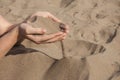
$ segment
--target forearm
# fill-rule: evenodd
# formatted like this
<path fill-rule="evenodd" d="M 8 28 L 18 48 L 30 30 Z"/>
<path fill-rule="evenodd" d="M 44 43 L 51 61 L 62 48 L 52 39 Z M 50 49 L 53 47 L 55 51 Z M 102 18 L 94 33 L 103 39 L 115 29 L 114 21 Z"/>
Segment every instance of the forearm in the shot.
<path fill-rule="evenodd" d="M 0 37 L 2 36 L 11 30 L 14 26 L 16 26 L 16 25 L 14 25 L 8 21 L 5 18 L 0 15 Z M 25 39 L 20 38 L 16 44 L 17 45 L 21 44 L 22 41 Z M 17 24 L 18 25 L 18 24 Z"/>
<path fill-rule="evenodd" d="M 16 27 L 14 28 L 4 35 L 5 36 L 0 37 L 0 58 L 6 55 L 11 48 L 15 45 L 18 39 L 19 33 L 19 29 L 20 28 Z"/>
<path fill-rule="evenodd" d="M 0 15 L 0 35 L 1 35 L 8 31 L 12 24 L 13 23 L 8 22 L 7 20 Z"/>

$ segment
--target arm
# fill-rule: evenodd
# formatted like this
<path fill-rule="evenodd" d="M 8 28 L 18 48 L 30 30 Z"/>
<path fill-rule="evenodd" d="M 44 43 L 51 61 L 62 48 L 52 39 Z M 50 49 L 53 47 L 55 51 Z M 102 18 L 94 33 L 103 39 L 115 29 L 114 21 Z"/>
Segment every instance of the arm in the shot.
<path fill-rule="evenodd" d="M 4 17 L 0 15 L 0 38 L 6 34 L 6 33 L 10 34 L 8 32 L 14 27 L 17 25 L 12 26 L 14 25 L 13 24 L 7 21 Z M 14 45 L 18 45 L 21 44 L 21 43 L 24 39 L 19 38 L 18 42 Z M 19 26 L 19 25 L 18 24 L 18 26 Z"/>
<path fill-rule="evenodd" d="M 45 31 L 47 30 L 39 28 L 35 28 L 30 25 L 26 22 L 21 23 L 15 26 L 16 25 L 12 26 L 11 25 L 11 24 L 5 20 L 1 15 L 0 17 L 0 58 L 6 55 L 7 53 L 14 45 L 20 41 L 20 43 L 22 39 L 23 41 L 25 38 L 34 42 L 35 43 L 39 44 L 48 43 L 52 43 L 57 41 L 61 41 L 61 40 L 65 39 L 66 36 L 68 32 L 68 30 L 66 27 L 65 32 L 62 32 L 60 31 L 56 33 L 46 35 L 48 34 L 44 34 L 47 32 Z M 45 12 L 41 12 L 36 15 L 35 13 L 35 16 L 39 16 L 51 18 L 55 21 L 58 21 L 59 23 L 59 20 L 49 13 L 48 15 L 48 13 L 42 14 L 40 14 Z M 35 35 L 36 33 L 37 35 L 37 36 Z"/>
<path fill-rule="evenodd" d="M 26 32 L 26 33 L 25 37 L 30 40 L 34 42 L 35 43 L 39 44 L 48 43 L 52 43 L 58 41 L 64 40 L 66 37 L 66 36 L 69 32 L 69 26 L 65 24 L 64 25 L 61 20 L 60 20 L 56 17 L 50 13 L 45 11 L 46 12 L 42 11 L 38 11 L 40 12 L 37 12 L 33 14 L 26 19 L 24 20 L 26 21 L 23 21 L 24 24 L 20 26 L 24 28 L 21 28 L 25 30 L 23 30 L 24 32 L 22 33 Z M 33 28 L 30 24 L 29 26 L 29 23 L 36 21 L 37 17 L 49 18 L 50 19 L 54 21 L 55 22 L 56 22 L 62 23 L 62 27 L 62 30 L 64 27 L 64 30 L 59 31 L 56 33 L 51 34 L 47 35 L 45 34 L 46 32 L 47 31 L 43 32 L 43 29 L 37 28 L 38 29 Z M 37 34 L 37 36 L 35 35 L 33 34 Z M 44 33 L 44 37 L 43 35 Z M 61 29 L 61 26 L 60 27 Z M 38 35 L 39 34 L 41 35 Z"/>
<path fill-rule="evenodd" d="M 0 37 L 0 58 L 6 55 L 9 50 L 15 45 L 18 39 L 19 31 L 18 27 L 14 27 L 16 28 L 11 29 L 9 32 L 4 35 L 5 36 Z"/>

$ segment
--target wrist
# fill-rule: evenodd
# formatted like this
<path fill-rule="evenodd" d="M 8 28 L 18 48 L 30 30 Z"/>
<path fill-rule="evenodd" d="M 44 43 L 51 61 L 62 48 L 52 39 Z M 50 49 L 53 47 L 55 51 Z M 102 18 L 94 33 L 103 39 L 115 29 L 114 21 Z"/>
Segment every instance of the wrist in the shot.
<path fill-rule="evenodd" d="M 22 24 L 20 23 L 21 24 L 17 24 L 17 25 L 19 33 L 17 43 L 14 45 L 19 45 L 24 41 L 25 37 L 25 36 L 22 30 L 20 25 Z"/>

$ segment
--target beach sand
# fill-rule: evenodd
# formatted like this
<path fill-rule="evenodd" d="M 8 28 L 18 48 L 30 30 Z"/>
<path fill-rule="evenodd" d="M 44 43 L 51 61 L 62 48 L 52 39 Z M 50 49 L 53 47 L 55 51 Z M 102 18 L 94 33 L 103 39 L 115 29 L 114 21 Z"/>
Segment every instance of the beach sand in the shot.
<path fill-rule="evenodd" d="M 63 42 L 64 47 L 61 47 L 61 42 L 54 43 L 50 44 L 45 44 L 37 45 L 31 42 L 26 40 L 23 42 L 23 46 L 16 47 L 11 50 L 8 55 L 0 60 L 0 80 L 120 80 L 120 25 L 120 0 L 0 0 L 0 14 L 2 15 L 11 22 L 14 23 L 18 23 L 24 20 L 29 15 L 38 11 L 48 11 L 53 14 L 64 22 L 70 26 L 70 32 L 67 38 Z M 57 31 L 58 30 L 57 26 L 59 26 L 57 24 L 48 20 L 49 21 L 45 22 L 45 26 L 38 22 L 32 25 L 35 27 L 43 27 L 47 28 L 48 31 L 53 32 Z"/>

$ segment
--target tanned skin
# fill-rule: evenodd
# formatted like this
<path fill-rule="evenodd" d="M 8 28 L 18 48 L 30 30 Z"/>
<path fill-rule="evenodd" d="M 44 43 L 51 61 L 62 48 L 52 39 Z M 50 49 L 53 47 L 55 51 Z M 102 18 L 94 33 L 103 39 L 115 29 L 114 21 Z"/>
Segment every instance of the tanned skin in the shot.
<path fill-rule="evenodd" d="M 4 57 L 12 47 L 18 43 L 20 43 L 25 39 L 27 39 L 37 44 L 41 44 L 52 43 L 58 41 L 64 40 L 65 39 L 68 32 L 69 32 L 68 27 L 68 25 L 65 25 L 65 29 L 64 32 L 60 31 L 56 33 L 46 35 L 45 33 L 47 32 L 46 29 L 39 28 L 35 28 L 30 25 L 29 24 L 29 18 L 31 18 L 35 16 L 39 16 L 52 19 L 53 21 L 62 23 L 61 21 L 54 16 L 48 12 L 39 12 L 32 14 L 32 15 L 21 23 L 20 23 L 16 25 L 14 25 L 9 22 L 0 15 L 0 58 Z M 36 33 L 37 35 L 37 36 L 35 35 Z"/>

